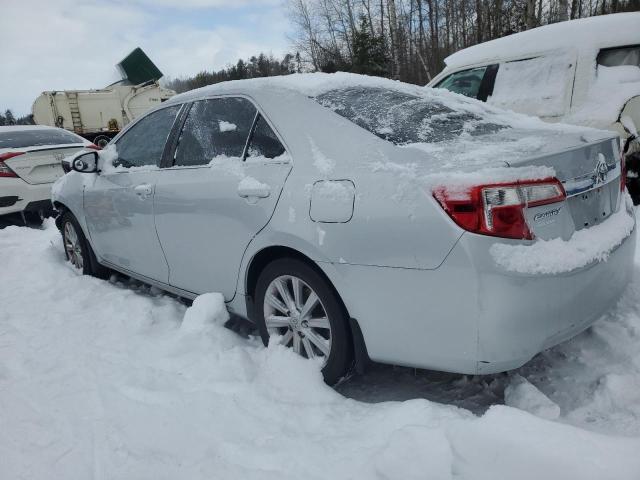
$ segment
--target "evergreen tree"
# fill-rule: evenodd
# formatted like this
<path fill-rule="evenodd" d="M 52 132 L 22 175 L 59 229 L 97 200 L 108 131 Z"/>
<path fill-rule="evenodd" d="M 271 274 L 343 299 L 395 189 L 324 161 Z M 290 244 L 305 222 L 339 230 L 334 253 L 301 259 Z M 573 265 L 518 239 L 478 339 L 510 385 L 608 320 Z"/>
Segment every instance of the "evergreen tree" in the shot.
<path fill-rule="evenodd" d="M 5 125 L 14 125 L 16 124 L 16 120 L 11 110 L 9 109 L 8 108 L 5 112 L 4 116 L 5 118 Z"/>
<path fill-rule="evenodd" d="M 353 38 L 353 62 L 351 70 L 356 73 L 379 76 L 388 76 L 388 60 L 384 43 L 384 39 L 371 31 L 366 16 L 361 15 L 359 28 L 355 32 Z"/>

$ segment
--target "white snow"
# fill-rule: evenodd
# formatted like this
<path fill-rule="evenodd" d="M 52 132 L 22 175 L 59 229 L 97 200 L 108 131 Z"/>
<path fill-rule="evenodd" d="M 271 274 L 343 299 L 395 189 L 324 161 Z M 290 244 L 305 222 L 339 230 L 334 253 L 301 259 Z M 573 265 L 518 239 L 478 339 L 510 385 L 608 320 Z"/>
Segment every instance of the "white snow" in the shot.
<path fill-rule="evenodd" d="M 326 231 L 320 227 L 318 225 L 316 228 L 318 236 L 318 243 L 321 247 L 324 243 L 324 240 L 326 235 Z"/>
<path fill-rule="evenodd" d="M 347 395 L 358 396 L 367 402 L 347 398 L 323 384 L 317 363 L 304 360 L 274 343 L 266 350 L 256 337 L 243 338 L 222 327 L 227 317 L 220 294 L 206 294 L 197 299 L 191 308 L 148 287 L 114 277 L 109 282 L 76 274 L 65 266 L 60 238 L 51 220 L 40 230 L 10 226 L 0 231 L 0 263 L 4 288 L 0 295 L 0 478 L 33 480 L 105 478 L 132 479 L 296 479 L 303 478 L 368 479 L 553 479 L 636 480 L 640 471 L 640 300 L 640 257 L 636 258 L 636 276 L 619 305 L 589 331 L 539 356 L 517 372 L 529 385 L 512 373 L 507 389 L 507 406 L 501 406 L 504 376 L 476 377 L 444 377 L 424 383 L 424 374 L 406 375 L 406 370 L 375 366 L 369 374 L 346 381 L 338 388 Z M 424 399 L 425 395 L 453 405 L 465 399 L 490 406 L 488 411 L 473 411 Z M 555 417 L 553 403 L 561 409 L 555 422 L 537 416 Z M 405 401 L 380 401 L 385 396 Z"/>
<path fill-rule="evenodd" d="M 560 53 L 552 56 L 540 57 L 501 64 L 496 75 L 493 94 L 486 102 L 497 107 L 526 113 L 532 115 L 546 117 L 560 116 L 564 114 L 565 106 L 565 100 L 571 93 L 573 77 L 573 70 L 568 67 L 572 64 L 572 59 L 566 54 Z"/>
<path fill-rule="evenodd" d="M 511 379 L 511 381 L 505 389 L 504 396 L 506 405 L 521 409 L 539 417 L 554 420 L 558 419 L 560 415 L 560 407 L 537 388 L 520 375 L 516 374 Z"/>
<path fill-rule="evenodd" d="M 327 157 L 319 148 L 316 144 L 311 137 L 307 137 L 310 143 L 311 149 L 313 156 L 313 164 L 322 174 L 326 176 L 330 175 L 333 171 L 335 167 L 335 161 Z"/>
<path fill-rule="evenodd" d="M 577 49 L 590 50 L 596 52 L 601 48 L 638 44 L 637 27 L 640 22 L 640 12 L 597 16 L 551 24 L 486 42 L 461 50 L 447 57 L 445 61 L 448 67 L 456 67 L 507 59 L 529 55 L 534 56 L 540 53 L 560 50 L 569 51 Z"/>
<path fill-rule="evenodd" d="M 640 95 L 640 68 L 633 66 L 619 66 L 609 67 L 598 65 L 595 75 L 595 80 L 590 87 L 587 96 L 587 100 L 580 107 L 562 119 L 568 123 L 576 124 L 599 128 L 607 127 L 617 121 L 626 102 L 635 96 Z"/>
<path fill-rule="evenodd" d="M 606 261 L 610 253 L 626 239 L 634 228 L 634 216 L 627 211 L 633 208 L 629 206 L 630 198 L 626 195 L 627 206 L 623 203 L 618 211 L 601 223 L 588 228 L 576 231 L 568 241 L 558 238 L 547 240 L 538 239 L 532 245 L 513 245 L 501 243 L 497 243 L 491 246 L 490 253 L 495 262 L 508 271 L 525 274 L 555 274 L 569 272 L 589 265 L 594 262 Z"/>
<path fill-rule="evenodd" d="M 219 128 L 220 132 L 224 132 L 233 131 L 237 130 L 237 125 L 233 124 L 233 123 L 221 120 L 217 123 L 219 123 Z"/>
<path fill-rule="evenodd" d="M 241 180 L 238 185 L 238 189 L 253 190 L 269 189 L 269 186 L 266 184 L 261 182 L 253 177 L 249 176 L 244 176 Z"/>

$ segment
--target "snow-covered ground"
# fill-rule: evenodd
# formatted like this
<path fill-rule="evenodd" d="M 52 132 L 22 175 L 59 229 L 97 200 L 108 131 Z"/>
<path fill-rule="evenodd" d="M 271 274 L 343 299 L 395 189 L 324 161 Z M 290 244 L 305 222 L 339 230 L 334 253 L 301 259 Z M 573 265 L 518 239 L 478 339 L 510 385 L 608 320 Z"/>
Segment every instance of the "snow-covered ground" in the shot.
<path fill-rule="evenodd" d="M 583 335 L 540 355 L 516 373 L 475 378 L 375 365 L 366 375 L 347 380 L 334 391 L 323 384 L 317 363 L 301 359 L 278 345 L 265 350 L 256 338 L 245 339 L 222 327 L 228 317 L 219 294 L 202 295 L 190 309 L 177 300 L 146 287 L 114 277 L 110 282 L 79 276 L 65 264 L 60 238 L 51 220 L 41 230 L 10 226 L 0 231 L 0 479 L 328 479 L 581 479 L 640 479 L 640 256 L 636 257 L 636 277 L 618 306 Z"/>

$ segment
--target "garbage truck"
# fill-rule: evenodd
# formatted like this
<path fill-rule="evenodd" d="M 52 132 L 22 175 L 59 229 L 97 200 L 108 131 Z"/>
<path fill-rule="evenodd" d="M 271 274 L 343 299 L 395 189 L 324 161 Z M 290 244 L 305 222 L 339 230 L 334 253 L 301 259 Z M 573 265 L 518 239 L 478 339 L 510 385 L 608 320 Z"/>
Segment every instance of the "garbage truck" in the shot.
<path fill-rule="evenodd" d="M 126 125 L 139 116 L 175 95 L 174 91 L 160 86 L 159 79 L 164 75 L 140 48 L 136 48 L 116 66 L 121 74 L 122 79 L 102 89 L 82 90 L 45 91 L 35 101 L 32 108 L 33 117 L 36 124 L 59 127 L 72 131 L 99 146 L 103 147 Z"/>

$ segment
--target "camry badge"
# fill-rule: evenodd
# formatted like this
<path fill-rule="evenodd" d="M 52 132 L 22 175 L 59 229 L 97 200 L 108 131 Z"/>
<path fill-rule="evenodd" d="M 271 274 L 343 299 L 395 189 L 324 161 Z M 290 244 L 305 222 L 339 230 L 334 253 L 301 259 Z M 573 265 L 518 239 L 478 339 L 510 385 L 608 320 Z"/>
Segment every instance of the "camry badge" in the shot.
<path fill-rule="evenodd" d="M 594 186 L 601 185 L 605 183 L 609 170 L 608 166 L 602 154 L 599 154 L 599 159 L 593 172 L 592 177 L 594 182 Z"/>

